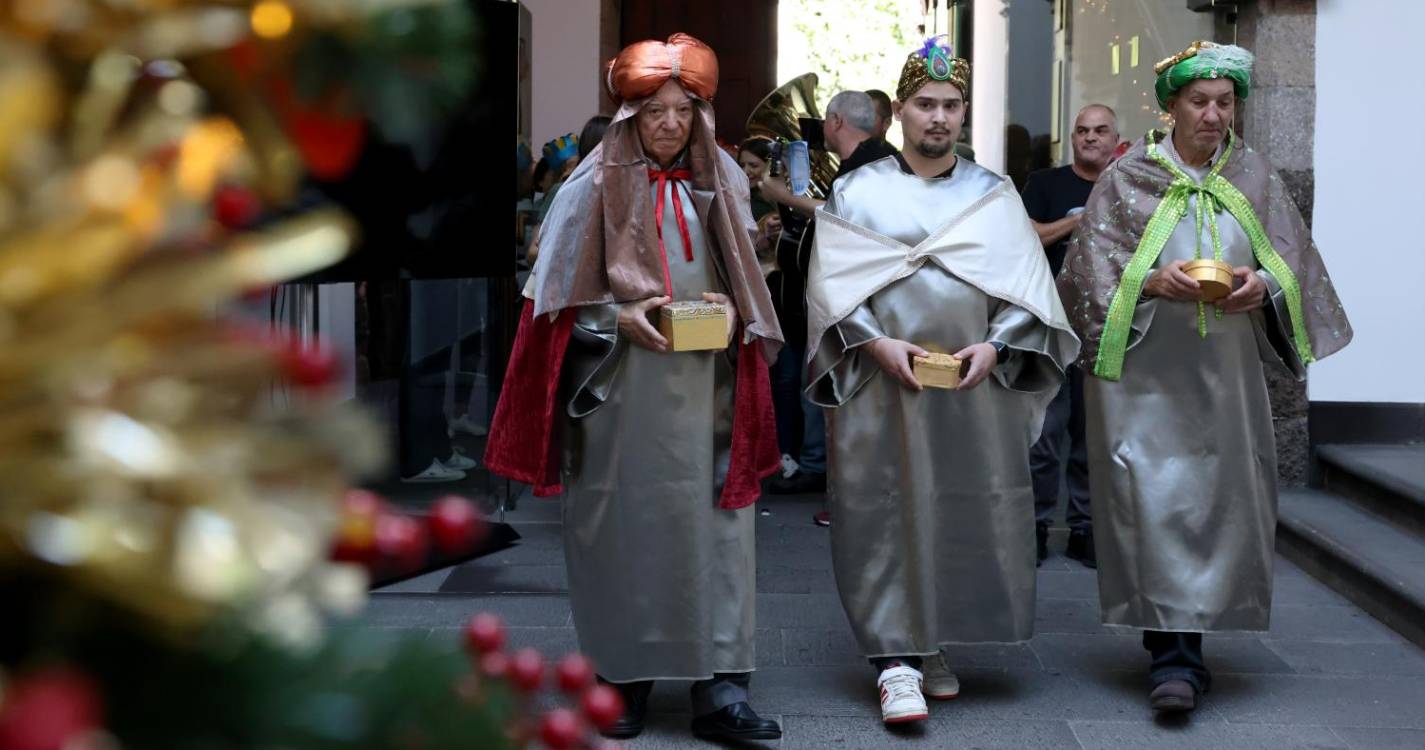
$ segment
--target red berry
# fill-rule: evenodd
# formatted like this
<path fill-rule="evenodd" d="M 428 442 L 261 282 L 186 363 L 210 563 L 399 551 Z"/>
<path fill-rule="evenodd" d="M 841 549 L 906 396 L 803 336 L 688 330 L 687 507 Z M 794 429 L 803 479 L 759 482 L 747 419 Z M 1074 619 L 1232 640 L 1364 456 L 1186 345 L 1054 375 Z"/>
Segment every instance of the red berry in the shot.
<path fill-rule="evenodd" d="M 402 572 L 411 570 L 425 563 L 427 556 L 427 543 L 423 527 L 411 517 L 395 513 L 382 515 L 376 519 L 374 538 L 377 556 L 397 571 Z"/>
<path fill-rule="evenodd" d="M 251 225 L 261 214 L 261 202 L 255 192 L 245 186 L 225 185 L 218 188 L 214 193 L 212 201 L 213 215 L 220 225 L 229 230 L 239 230 Z"/>
<path fill-rule="evenodd" d="M 575 653 L 562 658 L 556 669 L 557 678 L 560 689 L 567 693 L 574 694 L 580 692 L 593 681 L 594 672 L 592 663 L 581 654 Z"/>
<path fill-rule="evenodd" d="M 266 285 L 259 285 L 250 288 L 244 291 L 239 295 L 239 299 L 244 302 L 251 303 L 255 303 L 268 302 L 276 290 L 276 286 Z"/>
<path fill-rule="evenodd" d="M 574 712 L 564 708 L 558 708 L 546 713 L 541 722 L 540 734 L 544 744 L 553 750 L 564 750 L 575 747 L 582 740 L 583 731 L 579 718 Z"/>
<path fill-rule="evenodd" d="M 9 750 L 52 750 L 66 746 L 75 735 L 98 729 L 102 712 L 101 697 L 96 686 L 87 676 L 70 670 L 54 669 L 29 676 L 19 677 L 6 686 L 5 699 L 0 705 L 0 746 Z"/>
<path fill-rule="evenodd" d="M 379 496 L 367 490 L 352 488 L 345 493 L 340 504 L 340 521 L 332 556 L 335 560 L 365 564 L 370 562 L 375 552 L 375 528 L 383 503 Z"/>
<path fill-rule="evenodd" d="M 580 703 L 581 709 L 590 722 L 600 729 L 606 729 L 619 719 L 624 711 L 624 703 L 621 695 L 616 689 L 606 685 L 599 684 L 591 687 L 584 692 Z"/>
<path fill-rule="evenodd" d="M 543 679 L 544 665 L 542 656 L 536 649 L 526 648 L 518 651 L 513 654 L 510 661 L 509 676 L 511 681 L 517 689 L 527 692 L 532 692 L 538 689 Z"/>
<path fill-rule="evenodd" d="M 334 561 L 357 564 L 369 567 L 372 561 L 374 548 L 368 545 L 360 545 L 347 538 L 338 538 L 331 548 L 330 559 Z"/>
<path fill-rule="evenodd" d="M 483 518 L 472 502 L 462 497 L 454 495 L 447 495 L 439 499 L 431 508 L 428 518 L 428 526 L 437 548 L 444 553 L 451 555 L 469 551 L 483 534 L 484 528 Z"/>
<path fill-rule="evenodd" d="M 282 363 L 284 372 L 290 381 L 300 386 L 315 387 L 330 383 L 335 377 L 339 368 L 335 353 L 323 343 L 312 346 L 305 346 L 294 342 L 284 354 Z"/>
<path fill-rule="evenodd" d="M 343 495 L 341 502 L 343 512 L 348 515 L 367 517 L 373 517 L 379 513 L 384 504 L 382 498 L 377 494 L 369 490 L 358 488 L 350 488 Z"/>
<path fill-rule="evenodd" d="M 493 651 L 482 655 L 479 664 L 479 672 L 489 678 L 500 678 L 507 675 L 510 665 L 510 660 L 503 652 Z"/>
<path fill-rule="evenodd" d="M 465 637 L 466 647 L 472 655 L 485 654 L 499 651 L 503 646 L 507 635 L 503 624 L 499 617 L 488 613 L 480 613 L 475 615 L 470 619 L 465 628 Z"/>

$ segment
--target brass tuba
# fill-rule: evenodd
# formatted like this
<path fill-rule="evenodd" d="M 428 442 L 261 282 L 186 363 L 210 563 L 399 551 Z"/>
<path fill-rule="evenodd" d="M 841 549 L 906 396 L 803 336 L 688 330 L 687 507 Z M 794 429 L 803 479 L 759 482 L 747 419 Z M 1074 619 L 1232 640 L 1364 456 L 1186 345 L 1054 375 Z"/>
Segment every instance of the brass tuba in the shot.
<path fill-rule="evenodd" d="M 748 135 L 793 141 L 803 140 L 798 118 L 822 118 L 816 103 L 815 94 L 818 79 L 816 73 L 806 73 L 785 83 L 767 95 L 754 109 L 748 118 L 746 128 Z M 836 155 L 824 150 L 816 149 L 810 151 L 812 185 L 809 192 L 813 198 L 824 199 L 829 195 L 831 182 L 835 175 L 839 161 Z"/>

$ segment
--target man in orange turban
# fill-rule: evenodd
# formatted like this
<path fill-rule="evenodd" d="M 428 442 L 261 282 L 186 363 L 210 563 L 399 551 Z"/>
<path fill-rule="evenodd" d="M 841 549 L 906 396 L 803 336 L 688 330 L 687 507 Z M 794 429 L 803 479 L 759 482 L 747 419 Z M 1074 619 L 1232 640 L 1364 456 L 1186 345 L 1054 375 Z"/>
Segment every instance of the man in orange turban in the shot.
<path fill-rule="evenodd" d="M 627 47 L 606 69 L 609 94 L 621 104 L 601 143 L 581 162 L 557 196 L 544 223 L 538 259 L 524 294 L 528 299 L 490 434 L 485 460 L 491 471 L 533 485 L 537 495 L 563 494 L 563 527 L 571 606 L 581 648 L 593 661 L 602 680 L 617 685 L 625 700 L 625 716 L 605 734 L 629 738 L 640 733 L 653 679 L 692 679 L 693 734 L 720 740 L 776 739 L 782 735 L 778 723 L 758 717 L 748 704 L 748 681 L 755 664 L 755 559 L 753 511 L 761 480 L 779 464 L 766 362 L 774 358 L 783 338 L 755 255 L 746 176 L 734 160 L 716 145 L 712 104 L 717 82 L 717 60 L 711 48 L 680 33 L 666 42 L 644 41 Z M 670 302 L 709 301 L 726 305 L 730 347 L 713 351 L 675 351 L 648 318 Z"/>

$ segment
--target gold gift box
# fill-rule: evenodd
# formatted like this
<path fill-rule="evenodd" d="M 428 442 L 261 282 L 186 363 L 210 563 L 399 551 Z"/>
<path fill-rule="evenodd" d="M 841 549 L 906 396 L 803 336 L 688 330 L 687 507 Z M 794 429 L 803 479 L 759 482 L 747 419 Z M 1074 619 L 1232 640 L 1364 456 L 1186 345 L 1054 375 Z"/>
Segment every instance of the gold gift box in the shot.
<path fill-rule="evenodd" d="M 680 301 L 661 306 L 659 328 L 661 334 L 668 340 L 671 351 L 725 350 L 728 342 L 726 309 L 723 304 L 704 301 Z"/>
<path fill-rule="evenodd" d="M 1232 267 L 1224 262 L 1208 259 L 1199 259 L 1185 263 L 1181 269 L 1198 283 L 1202 291 L 1202 301 L 1211 302 L 1224 298 L 1232 292 L 1234 276 Z"/>
<path fill-rule="evenodd" d="M 912 356 L 913 375 L 922 386 L 949 389 L 957 388 L 961 379 L 961 372 L 964 361 L 944 353 L 931 353 L 924 356 Z"/>

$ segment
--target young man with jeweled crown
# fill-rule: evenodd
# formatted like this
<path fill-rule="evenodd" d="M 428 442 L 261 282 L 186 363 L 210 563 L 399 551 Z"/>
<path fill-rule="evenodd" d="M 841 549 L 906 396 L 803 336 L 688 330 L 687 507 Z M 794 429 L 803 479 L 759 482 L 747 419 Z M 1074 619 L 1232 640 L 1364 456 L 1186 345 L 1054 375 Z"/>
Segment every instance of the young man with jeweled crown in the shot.
<path fill-rule="evenodd" d="M 1034 503 L 1027 453 L 1078 346 L 1054 289 L 1046 258 L 1012 182 L 954 154 L 953 147 L 965 120 L 970 66 L 935 38 L 907 57 L 892 107 L 903 131 L 904 150 L 843 175 L 817 219 L 818 230 L 809 271 L 809 398 L 830 409 L 832 551 L 838 591 L 860 647 L 875 667 L 883 719 L 888 725 L 927 719 L 926 698 L 953 699 L 960 690 L 940 651 L 949 642 L 1021 642 L 1032 635 L 1035 597 Z M 965 363 L 955 389 L 924 387 L 913 371 L 912 357 L 933 352 Z"/>

